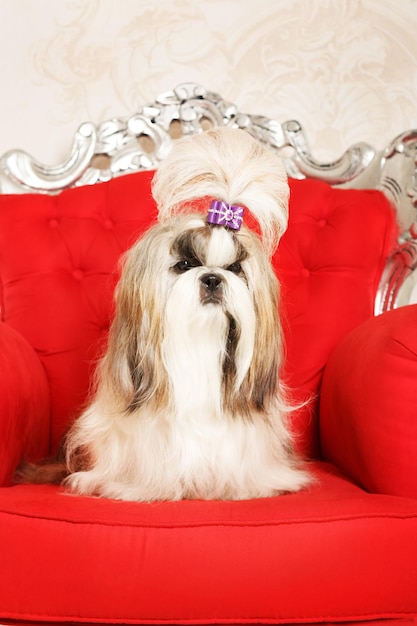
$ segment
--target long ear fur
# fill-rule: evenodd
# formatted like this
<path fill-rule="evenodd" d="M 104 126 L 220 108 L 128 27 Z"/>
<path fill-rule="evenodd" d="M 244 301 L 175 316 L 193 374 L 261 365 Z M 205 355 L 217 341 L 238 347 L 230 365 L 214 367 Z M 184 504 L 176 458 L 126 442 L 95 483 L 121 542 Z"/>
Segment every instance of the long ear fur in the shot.
<path fill-rule="evenodd" d="M 153 180 L 153 195 L 159 207 L 159 218 L 161 222 L 168 220 L 174 214 L 184 210 L 184 204 L 196 199 L 206 197 L 213 197 L 231 204 L 239 204 L 248 208 L 260 225 L 265 251 L 270 257 L 287 226 L 289 189 L 286 174 L 281 160 L 270 150 L 250 136 L 246 131 L 224 127 L 204 132 L 198 135 L 177 140 L 171 152 L 161 165 Z"/>
<path fill-rule="evenodd" d="M 167 254 L 166 256 L 167 241 L 170 237 L 169 227 L 162 229 L 159 225 L 150 229 L 128 252 L 124 260 L 123 271 L 115 293 L 116 307 L 115 317 L 110 329 L 107 352 L 98 369 L 97 378 L 97 399 L 104 399 L 108 405 L 118 412 L 130 412 L 146 402 L 151 406 L 154 402 L 158 404 L 168 397 L 167 378 L 159 350 L 164 327 L 163 320 L 165 293 L 159 280 L 155 280 L 155 275 L 166 272 Z"/>
<path fill-rule="evenodd" d="M 231 410 L 237 410 L 243 414 L 263 413 L 270 414 L 278 409 L 283 412 L 290 410 L 285 401 L 284 392 L 280 377 L 280 371 L 283 349 L 282 334 L 278 308 L 279 302 L 279 283 L 269 262 L 262 252 L 260 242 L 247 229 L 242 229 L 238 236 L 247 250 L 249 250 L 251 258 L 245 264 L 245 271 L 252 294 L 255 311 L 257 327 L 253 357 L 249 370 L 239 390 L 228 389 L 224 395 L 228 399 Z"/>

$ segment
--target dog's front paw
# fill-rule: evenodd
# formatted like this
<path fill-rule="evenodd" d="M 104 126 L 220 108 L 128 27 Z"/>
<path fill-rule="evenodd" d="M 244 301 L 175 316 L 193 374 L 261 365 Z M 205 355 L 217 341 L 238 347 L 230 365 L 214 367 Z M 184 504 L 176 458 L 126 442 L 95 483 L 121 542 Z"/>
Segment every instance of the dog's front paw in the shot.
<path fill-rule="evenodd" d="M 97 478 L 94 471 L 80 471 L 71 474 L 63 480 L 63 485 L 73 493 L 81 495 L 99 495 L 100 489 Z"/>

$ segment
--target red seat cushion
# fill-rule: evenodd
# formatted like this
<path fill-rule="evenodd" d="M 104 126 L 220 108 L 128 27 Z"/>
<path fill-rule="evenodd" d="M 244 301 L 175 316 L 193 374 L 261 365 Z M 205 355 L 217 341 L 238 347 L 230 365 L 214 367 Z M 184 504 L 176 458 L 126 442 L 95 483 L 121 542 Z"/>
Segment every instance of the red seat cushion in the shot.
<path fill-rule="evenodd" d="M 0 490 L 0 614 L 2 618 L 44 621 L 77 621 L 155 623 L 276 623 L 314 621 L 341 621 L 402 616 L 417 610 L 417 501 L 385 496 L 369 495 L 338 474 L 332 466 L 322 464 L 314 467 L 319 483 L 309 490 L 298 494 L 257 500 L 230 502 L 181 501 L 172 503 L 142 504 L 65 495 L 54 486 L 17 486 Z"/>

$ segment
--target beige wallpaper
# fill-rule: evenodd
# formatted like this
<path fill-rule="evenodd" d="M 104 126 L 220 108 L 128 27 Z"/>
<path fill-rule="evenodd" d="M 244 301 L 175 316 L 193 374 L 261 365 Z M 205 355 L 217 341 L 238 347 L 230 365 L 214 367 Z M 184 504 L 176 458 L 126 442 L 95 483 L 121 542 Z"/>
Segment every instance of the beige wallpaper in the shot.
<path fill-rule="evenodd" d="M 242 111 L 263 114 L 284 121 L 290 118 L 298 119 L 304 126 L 314 153 L 321 159 L 334 159 L 354 141 L 365 140 L 380 149 L 401 131 L 417 126 L 417 0 L 0 0 L 0 57 L 1 61 L 0 136 L 0 153 L 15 147 L 23 148 L 46 163 L 56 163 L 65 157 L 76 128 L 83 121 L 99 122 L 109 117 L 130 115 L 141 104 L 185 81 L 196 81 L 236 103 Z"/>

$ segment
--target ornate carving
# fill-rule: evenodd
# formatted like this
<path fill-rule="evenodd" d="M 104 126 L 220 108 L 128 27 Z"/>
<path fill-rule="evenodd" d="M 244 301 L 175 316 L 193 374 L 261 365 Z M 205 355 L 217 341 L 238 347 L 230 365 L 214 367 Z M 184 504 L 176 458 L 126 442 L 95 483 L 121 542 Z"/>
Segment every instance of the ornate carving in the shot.
<path fill-rule="evenodd" d="M 347 183 L 364 172 L 376 153 L 369 145 L 360 143 L 353 146 L 336 162 L 322 164 L 315 160 L 310 151 L 301 125 L 293 119 L 282 124 L 276 121 L 260 115 L 251 115 L 239 112 L 235 104 L 225 101 L 217 94 L 207 91 L 200 85 L 185 82 L 172 91 L 163 93 L 153 103 L 143 107 L 129 119 L 113 119 L 104 122 L 95 127 L 91 124 L 83 124 L 76 135 L 71 153 L 67 161 L 59 166 L 51 167 L 39 163 L 26 153 L 19 151 L 8 152 L 1 160 L 1 167 L 8 177 L 26 188 L 40 191 L 53 192 L 72 186 L 96 183 L 124 173 L 155 168 L 171 148 L 174 136 L 194 134 L 207 128 L 225 125 L 244 129 L 259 140 L 278 152 L 283 158 L 289 175 L 297 178 L 312 177 L 319 178 L 333 184 Z"/>
<path fill-rule="evenodd" d="M 404 231 L 410 228 L 417 217 L 416 211 L 417 207 L 417 128 L 401 134 L 395 138 L 382 154 L 381 163 L 381 172 L 380 181 L 378 186 L 389 198 L 397 209 L 400 226 Z"/>
<path fill-rule="evenodd" d="M 82 176 L 89 166 L 94 155 L 97 140 L 95 126 L 90 123 L 84 123 L 79 128 L 74 138 L 71 153 L 65 162 L 56 166 L 48 166 L 40 163 L 24 151 L 18 150 L 8 152 L 0 159 L 0 167 L 6 175 L 19 185 L 30 190 L 49 192 L 59 191 L 76 183 Z"/>
<path fill-rule="evenodd" d="M 383 153 L 380 161 L 381 169 L 378 186 L 390 200 L 396 208 L 398 220 L 402 234 L 397 248 L 388 260 L 379 285 L 375 305 L 375 313 L 377 314 L 409 303 L 413 288 L 417 280 L 417 223 L 416 219 L 417 207 L 417 130 L 412 130 L 402 134 L 395 138 Z"/>
<path fill-rule="evenodd" d="M 417 268 L 417 241 L 413 239 L 400 244 L 388 260 L 380 281 L 375 302 L 375 314 L 377 315 L 387 311 L 410 303 L 410 298 L 412 290 L 416 283 L 416 276 L 415 272 Z"/>
<path fill-rule="evenodd" d="M 98 183 L 126 173 L 157 168 L 160 161 L 164 159 L 178 136 L 198 133 L 210 127 L 229 126 L 243 129 L 278 153 L 284 161 L 288 175 L 300 179 L 308 177 L 319 179 L 338 186 L 362 188 L 379 188 L 385 193 L 397 210 L 398 220 L 403 233 L 399 247 L 390 258 L 380 283 L 374 312 L 379 313 L 407 302 L 407 294 L 410 290 L 410 278 L 417 266 L 417 140 L 417 129 L 399 135 L 381 154 L 365 143 L 358 143 L 350 147 L 337 161 L 322 164 L 312 156 L 302 126 L 295 119 L 280 123 L 264 116 L 241 113 L 234 104 L 224 100 L 218 95 L 195 83 L 183 83 L 173 90 L 163 93 L 152 103 L 144 106 L 130 118 L 108 120 L 96 126 L 90 123 L 83 123 L 75 135 L 71 152 L 67 160 L 58 166 L 48 166 L 40 163 L 26 153 L 18 150 L 6 153 L 0 160 L 0 171 L 20 188 L 49 193 L 59 192 L 67 187 Z"/>

